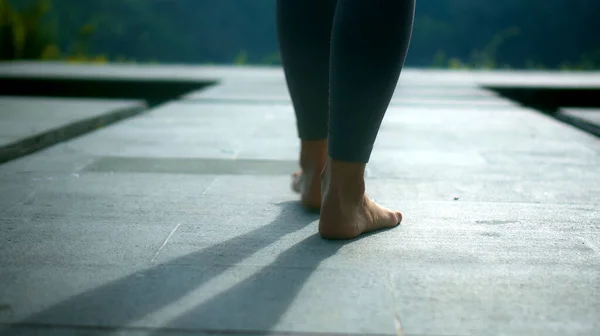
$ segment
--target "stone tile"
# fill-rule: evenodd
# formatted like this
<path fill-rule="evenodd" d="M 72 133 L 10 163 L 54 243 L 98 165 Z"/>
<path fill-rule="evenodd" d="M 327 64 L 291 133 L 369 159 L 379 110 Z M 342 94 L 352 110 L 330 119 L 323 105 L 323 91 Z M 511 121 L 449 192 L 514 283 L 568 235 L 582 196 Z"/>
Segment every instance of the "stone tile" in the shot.
<path fill-rule="evenodd" d="M 98 156 L 147 157 L 178 157 L 231 158 L 236 156 L 240 149 L 246 142 L 260 134 L 261 127 L 272 119 L 274 114 L 281 113 L 281 108 L 273 107 L 257 107 L 253 109 L 243 106 L 233 106 L 225 104 L 201 104 L 171 103 L 157 108 L 141 118 L 136 118 L 112 127 L 106 128 L 87 137 L 69 143 L 69 148 L 74 151 Z"/>
<path fill-rule="evenodd" d="M 514 106 L 477 87 L 478 83 L 547 80 L 550 74 L 535 78 L 511 73 L 424 71 L 407 69 L 398 90 L 398 100 L 410 98 L 414 102 L 389 108 L 368 169 L 367 191 L 378 203 L 404 211 L 402 226 L 345 243 L 321 240 L 317 235 L 318 217 L 303 211 L 290 187 L 290 173 L 295 170 L 298 150 L 293 110 L 290 104 L 182 100 L 161 105 L 142 115 L 0 166 L 0 255 L 7 256 L 0 261 L 0 328 L 14 321 L 28 328 L 8 330 L 8 335 L 55 334 L 177 335 L 311 333 L 397 334 L 399 324 L 407 335 L 562 335 L 566 334 L 595 335 L 600 307 L 600 242 L 597 238 L 600 231 L 600 172 L 597 168 L 600 143 L 596 138 L 528 109 Z M 124 70 L 128 76 L 221 76 L 225 85 L 205 92 L 231 98 L 233 94 L 286 96 L 282 69 L 205 67 L 201 70 L 175 66 Z M 592 82 L 580 75 L 563 76 L 558 76 L 571 84 Z M 113 76 L 122 68 L 110 66 L 105 76 Z M 33 68 L 50 73 L 67 69 Z M 87 69 L 82 74 L 95 74 L 99 69 Z M 248 164 L 259 170 L 248 171 Z"/>
<path fill-rule="evenodd" d="M 474 181 L 467 176 L 446 180 L 424 180 L 390 179 L 380 178 L 367 180 L 369 191 L 384 195 L 394 195 L 394 198 L 415 201 L 448 201 L 459 200 L 463 202 L 535 203 L 550 204 L 600 204 L 600 184 L 593 180 L 584 181 L 562 180 L 549 181 L 539 180 L 535 181 L 525 179 L 517 180 L 478 179 Z M 586 189 L 578 186 L 583 182 L 587 184 Z"/>
<path fill-rule="evenodd" d="M 192 197 L 197 197 L 212 183 L 213 177 L 207 176 L 182 178 L 177 176 L 120 175 L 102 174 L 95 175 L 83 174 L 65 176 L 36 182 L 35 177 L 21 182 L 30 183 L 29 193 L 20 199 L 3 204 L 1 232 L 3 242 L 0 246 L 0 253 L 12 258 L 3 259 L 0 263 L 5 264 L 136 264 L 149 262 L 185 213 L 191 213 L 192 218 L 198 216 L 198 207 Z M 2 193 L 2 202 L 9 201 L 11 189 Z"/>
<path fill-rule="evenodd" d="M 263 330 L 309 332 L 394 333 L 394 319 L 398 318 L 408 334 L 474 334 L 490 330 L 523 332 L 528 327 L 549 334 L 558 334 L 567 330 L 592 331 L 596 326 L 593 318 L 598 301 L 598 270 L 591 264 L 579 264 L 571 252 L 555 258 L 564 262 L 544 264 L 527 263 L 532 259 L 519 257 L 518 246 L 534 235 L 515 240 L 516 234 L 504 240 L 511 245 L 496 251 L 489 245 L 478 245 L 469 237 L 463 237 L 458 243 L 441 245 L 431 242 L 431 250 L 422 250 L 424 255 L 434 255 L 440 258 L 399 258 L 399 251 L 414 251 L 418 245 L 407 246 L 400 241 L 391 246 L 370 244 L 368 238 L 352 243 L 340 244 L 323 241 L 312 234 L 305 234 L 261 265 L 204 265 L 213 261 L 206 248 L 182 257 L 197 263 L 185 266 L 172 260 L 131 274 L 117 268 L 96 268 L 93 282 L 89 278 L 89 269 L 78 267 L 29 270 L 29 282 L 18 286 L 32 292 L 38 279 L 57 288 L 56 292 L 40 296 L 37 301 L 47 300 L 47 304 L 40 305 L 37 313 L 28 313 L 18 295 L 24 291 L 16 288 L 8 298 L 15 301 L 14 313 L 28 316 L 24 321 L 101 326 L 124 326 L 162 327 L 192 330 Z M 542 259 L 544 246 L 567 247 L 539 236 L 533 245 L 541 248 L 532 254 Z M 213 249 L 228 255 L 241 246 L 230 240 Z M 485 250 L 489 259 L 468 262 L 468 250 L 475 256 Z M 439 250 L 443 246 L 449 247 L 463 243 L 475 246 L 452 250 Z M 88 284 L 102 282 L 100 286 L 87 289 Z M 449 236 L 446 241 L 454 241 L 459 236 Z M 551 326 L 544 322 L 549 319 L 556 321 Z M 575 302 L 581 303 L 578 309 L 572 309 Z M 353 309 L 358 302 L 363 309 Z M 550 291 L 547 283 L 555 284 Z M 512 251 L 507 256 L 500 251 Z M 461 319 L 461 324 L 451 323 Z M 496 324 L 499 319 L 505 323 Z"/>
<path fill-rule="evenodd" d="M 21 140 L 91 118 L 95 118 L 126 109 L 143 109 L 143 102 L 137 101 L 98 99 L 68 99 L 64 98 L 16 97 L 0 97 L 0 109 L 2 113 L 0 117 L 0 128 L 3 141 L 0 145 L 4 146 Z"/>

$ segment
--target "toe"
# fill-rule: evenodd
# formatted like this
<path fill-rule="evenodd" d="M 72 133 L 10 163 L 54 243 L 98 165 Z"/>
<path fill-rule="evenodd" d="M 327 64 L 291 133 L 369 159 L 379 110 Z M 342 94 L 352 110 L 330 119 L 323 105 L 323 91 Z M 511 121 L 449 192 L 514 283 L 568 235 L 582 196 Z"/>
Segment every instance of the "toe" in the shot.
<path fill-rule="evenodd" d="M 291 184 L 292 190 L 298 193 L 301 193 L 302 174 L 301 172 L 296 172 L 292 174 L 292 182 Z"/>
<path fill-rule="evenodd" d="M 399 212 L 393 211 L 387 208 L 382 206 L 371 200 L 374 206 L 379 209 L 379 219 L 374 222 L 375 229 L 395 227 L 400 224 L 403 215 Z"/>
<path fill-rule="evenodd" d="M 395 212 L 397 219 L 397 224 L 400 224 L 402 222 L 403 216 L 401 212 Z"/>
<path fill-rule="evenodd" d="M 385 222 L 384 223 L 383 227 L 394 227 L 398 225 L 400 221 L 400 219 L 397 212 L 389 211 L 388 211 Z"/>

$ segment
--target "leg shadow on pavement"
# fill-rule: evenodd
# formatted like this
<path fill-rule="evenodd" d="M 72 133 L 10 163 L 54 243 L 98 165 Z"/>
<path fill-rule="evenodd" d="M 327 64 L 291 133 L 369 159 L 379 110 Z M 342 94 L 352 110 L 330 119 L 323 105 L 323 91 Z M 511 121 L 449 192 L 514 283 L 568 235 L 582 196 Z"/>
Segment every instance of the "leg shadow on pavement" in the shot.
<path fill-rule="evenodd" d="M 182 298 L 259 250 L 293 232 L 301 230 L 319 218 L 315 215 L 306 213 L 297 202 L 280 203 L 280 213 L 272 222 L 241 235 L 223 242 L 149 268 L 87 291 L 45 309 L 19 322 L 8 324 L 2 332 L 23 334 L 41 328 L 58 329 L 82 328 L 94 330 L 119 331 L 121 327 L 156 312 Z M 257 319 L 262 327 L 267 328 L 275 324 L 300 289 L 303 283 L 322 260 L 335 253 L 341 244 L 324 241 L 314 235 L 285 252 L 272 264 L 221 294 L 173 321 L 166 326 L 181 329 L 182 325 L 193 324 L 191 320 L 222 319 L 224 328 L 236 314 L 245 314 L 249 318 Z M 280 272 L 274 272 L 276 267 L 297 264 L 299 260 L 303 266 L 293 277 L 286 277 Z M 210 269 L 205 272 L 191 271 L 181 265 L 206 266 Z M 219 267 L 213 266 L 216 255 L 219 259 Z"/>
<path fill-rule="evenodd" d="M 258 272 L 217 296 L 196 307 L 164 326 L 167 329 L 195 329 L 194 326 L 210 324 L 210 328 L 216 332 L 228 332 L 232 334 L 243 332 L 253 335 L 267 334 L 278 323 L 313 272 L 321 262 L 336 253 L 343 243 L 322 240 L 318 235 L 314 234 L 300 242 L 278 256 L 275 261 Z M 317 301 L 311 304 L 319 304 Z"/>

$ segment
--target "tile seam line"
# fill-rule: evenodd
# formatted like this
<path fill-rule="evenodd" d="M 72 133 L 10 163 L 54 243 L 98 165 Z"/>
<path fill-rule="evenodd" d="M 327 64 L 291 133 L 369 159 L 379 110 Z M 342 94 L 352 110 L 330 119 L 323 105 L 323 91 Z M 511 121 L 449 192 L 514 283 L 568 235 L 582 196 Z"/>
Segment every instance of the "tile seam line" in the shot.
<path fill-rule="evenodd" d="M 162 249 L 165 247 L 170 239 L 179 227 L 180 227 L 181 223 L 177 223 L 170 233 L 166 238 L 162 244 L 155 253 L 153 257 L 150 262 L 150 263 L 154 263 Z"/>

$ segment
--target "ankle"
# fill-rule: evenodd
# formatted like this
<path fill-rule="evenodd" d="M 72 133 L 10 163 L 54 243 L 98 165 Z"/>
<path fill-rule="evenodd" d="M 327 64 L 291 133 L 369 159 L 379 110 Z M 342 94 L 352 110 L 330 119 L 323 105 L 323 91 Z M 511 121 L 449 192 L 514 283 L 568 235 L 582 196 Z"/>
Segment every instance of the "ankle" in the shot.
<path fill-rule="evenodd" d="M 327 160 L 327 140 L 326 139 L 322 140 L 304 140 L 301 142 L 300 161 L 300 165 L 303 170 L 311 171 L 318 170 L 317 175 L 321 173 L 321 171 L 326 164 Z"/>
<path fill-rule="evenodd" d="M 366 187 L 365 184 L 364 175 L 366 164 L 338 161 L 328 158 L 325 168 L 321 177 L 322 183 L 323 194 L 327 199 L 353 200 L 360 201 L 364 195 Z"/>

